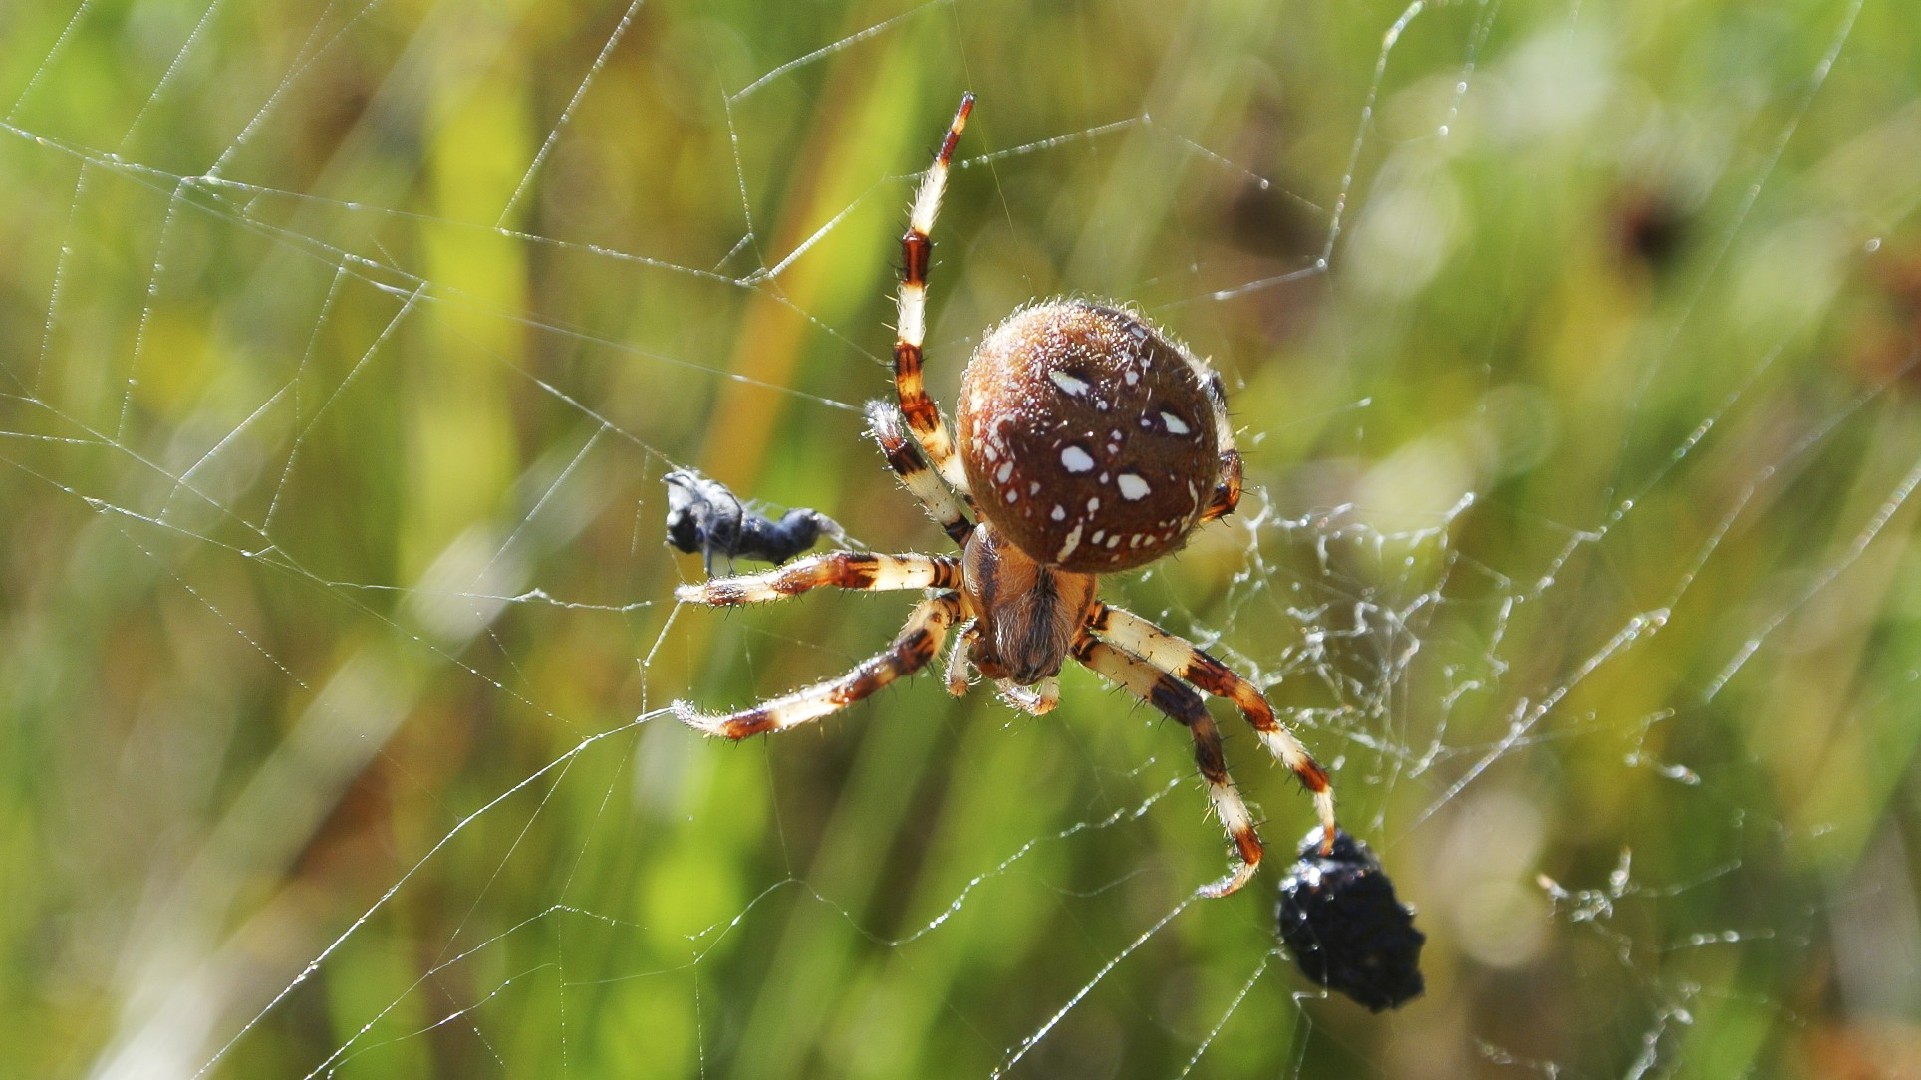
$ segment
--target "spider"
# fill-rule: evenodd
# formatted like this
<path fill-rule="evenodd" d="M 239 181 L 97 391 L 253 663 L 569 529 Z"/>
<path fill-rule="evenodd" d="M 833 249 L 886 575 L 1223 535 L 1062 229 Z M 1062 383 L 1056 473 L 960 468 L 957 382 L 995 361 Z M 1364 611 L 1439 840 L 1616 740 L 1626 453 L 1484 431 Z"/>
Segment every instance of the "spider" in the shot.
<path fill-rule="evenodd" d="M 964 370 L 956 436 L 923 385 L 923 345 L 932 231 L 957 143 L 973 107 L 966 93 L 912 204 L 905 236 L 894 367 L 898 404 L 874 402 L 867 409 L 872 434 L 899 480 L 962 549 L 957 556 L 829 551 L 762 573 L 713 579 L 677 590 L 679 600 L 715 606 L 770 602 L 826 586 L 864 590 L 929 590 L 889 648 L 838 677 L 724 716 L 675 701 L 676 716 L 705 734 L 737 740 L 817 721 L 930 664 L 951 631 L 958 636 L 944 673 L 949 693 L 965 694 L 972 670 L 994 681 L 1004 701 L 1033 715 L 1045 713 L 1059 701 L 1058 675 L 1070 656 L 1187 727 L 1210 802 L 1236 853 L 1227 875 L 1199 889 L 1207 897 L 1229 896 L 1252 879 L 1263 853 L 1255 825 L 1227 770 L 1220 732 L 1197 690 L 1232 700 L 1263 744 L 1313 795 L 1329 848 L 1337 830 L 1327 774 L 1281 722 L 1259 689 L 1198 647 L 1143 618 L 1097 599 L 1098 576 L 1145 566 L 1179 548 L 1194 529 L 1236 509 L 1242 472 L 1220 379 L 1207 365 L 1138 315 L 1120 307 L 1068 299 L 1048 300 L 1017 311 L 985 336 Z"/>

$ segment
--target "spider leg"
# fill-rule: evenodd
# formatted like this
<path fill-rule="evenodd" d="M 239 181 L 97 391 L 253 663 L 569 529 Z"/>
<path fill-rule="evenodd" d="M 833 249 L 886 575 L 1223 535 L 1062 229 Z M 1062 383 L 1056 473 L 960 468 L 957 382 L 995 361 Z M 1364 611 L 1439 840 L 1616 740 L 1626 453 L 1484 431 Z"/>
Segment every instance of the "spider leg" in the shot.
<path fill-rule="evenodd" d="M 1073 656 L 1084 666 L 1113 681 L 1187 727 L 1192 735 L 1197 763 L 1217 817 L 1237 850 L 1238 861 L 1226 876 L 1199 889 L 1199 895 L 1210 898 L 1224 897 L 1238 890 L 1251 879 L 1261 860 L 1262 846 L 1249 813 L 1228 772 L 1219 730 L 1196 691 L 1138 656 L 1083 632 L 1073 646 Z"/>
<path fill-rule="evenodd" d="M 1302 744 L 1277 718 L 1271 705 L 1257 687 L 1200 648 L 1133 613 L 1099 603 L 1087 623 L 1088 631 L 1153 665 L 1156 669 L 1193 684 L 1204 692 L 1231 700 L 1255 731 L 1262 744 L 1312 793 L 1323 828 L 1322 855 L 1330 854 L 1336 827 L 1333 794 L 1327 775 Z"/>
<path fill-rule="evenodd" d="M 872 435 L 881 447 L 888 463 L 903 485 L 916 498 L 956 544 L 964 545 L 974 526 L 960 500 L 939 475 L 929 467 L 915 443 L 909 441 L 902 429 L 902 414 L 888 402 L 870 402 L 867 411 Z"/>
<path fill-rule="evenodd" d="M 871 591 L 894 591 L 925 588 L 948 590 L 960 587 L 961 572 L 958 559 L 914 553 L 894 555 L 864 552 L 834 551 L 808 557 L 768 571 L 681 586 L 676 591 L 676 600 L 716 606 L 731 606 L 780 600 L 824 586 Z"/>
<path fill-rule="evenodd" d="M 871 695 L 902 676 L 911 675 L 927 665 L 938 652 L 950 626 L 961 616 L 962 604 L 959 593 L 949 592 L 923 601 L 914 610 L 890 647 L 843 675 L 731 714 L 704 714 L 685 701 L 675 701 L 671 707 L 679 719 L 707 735 L 737 740 L 756 734 L 785 730 L 832 714 Z"/>
<path fill-rule="evenodd" d="M 965 495 L 969 489 L 951 432 L 937 404 L 926 391 L 923 380 L 923 349 L 925 333 L 926 286 L 932 247 L 930 236 L 944 191 L 954 150 L 973 105 L 972 93 L 963 95 L 958 111 L 911 206 L 909 226 L 901 241 L 903 256 L 902 284 L 898 304 L 898 329 L 894 355 L 895 376 L 900 407 L 907 424 L 936 470 L 954 490 Z"/>
<path fill-rule="evenodd" d="M 1200 524 L 1212 521 L 1233 512 L 1241 496 L 1243 468 L 1227 409 L 1225 393 L 1218 373 L 1206 369 L 1202 382 L 1213 408 L 1218 439 L 1220 472 L 1216 488 L 1200 519 Z"/>

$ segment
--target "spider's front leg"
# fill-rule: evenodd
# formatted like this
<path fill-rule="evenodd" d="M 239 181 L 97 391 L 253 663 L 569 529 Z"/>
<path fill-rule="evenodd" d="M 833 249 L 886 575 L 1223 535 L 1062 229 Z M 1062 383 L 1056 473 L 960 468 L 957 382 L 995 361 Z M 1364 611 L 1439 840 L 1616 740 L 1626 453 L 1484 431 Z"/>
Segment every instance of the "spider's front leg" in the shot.
<path fill-rule="evenodd" d="M 962 603 L 959 593 L 949 592 L 927 599 L 917 606 L 890 647 L 843 675 L 749 708 L 728 714 L 702 713 L 687 701 L 674 701 L 671 706 L 679 720 L 708 735 L 738 740 L 753 735 L 784 730 L 828 716 L 871 695 L 901 677 L 911 675 L 927 665 L 938 652 L 950 627 L 961 617 Z"/>
<path fill-rule="evenodd" d="M 1073 645 L 1073 657 L 1083 665 L 1118 684 L 1189 728 L 1194 744 L 1195 757 L 1216 814 L 1235 847 L 1239 860 L 1226 876 L 1197 890 L 1200 896 L 1211 898 L 1225 897 L 1243 887 L 1255 874 L 1262 856 L 1262 845 L 1249 813 L 1228 772 L 1219 730 L 1196 691 L 1137 656 L 1083 632 Z"/>
<path fill-rule="evenodd" d="M 1131 655 L 1140 657 L 1159 671 L 1188 682 L 1207 693 L 1232 700 L 1269 752 L 1297 777 L 1314 797 L 1323 828 L 1322 855 L 1331 853 L 1336 832 L 1333 792 L 1326 771 L 1316 762 L 1302 743 L 1283 725 L 1260 690 L 1217 659 L 1186 640 L 1133 613 L 1100 603 L 1088 619 L 1087 629 Z"/>

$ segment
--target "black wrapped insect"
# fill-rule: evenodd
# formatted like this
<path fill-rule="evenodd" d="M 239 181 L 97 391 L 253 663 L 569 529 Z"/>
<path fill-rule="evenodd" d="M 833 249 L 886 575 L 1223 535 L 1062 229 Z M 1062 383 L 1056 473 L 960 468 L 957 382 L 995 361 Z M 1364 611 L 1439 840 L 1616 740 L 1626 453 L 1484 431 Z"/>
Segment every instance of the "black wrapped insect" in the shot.
<path fill-rule="evenodd" d="M 1402 1004 L 1425 991 L 1418 958 L 1426 936 L 1413 927 L 1414 912 L 1397 900 L 1392 883 L 1369 848 L 1342 831 L 1336 831 L 1332 852 L 1321 855 L 1321 831 L 1317 826 L 1303 839 L 1298 858 L 1280 884 L 1276 915 L 1279 934 L 1305 976 L 1377 1012 Z"/>
<path fill-rule="evenodd" d="M 822 535 L 841 537 L 842 531 L 833 520 L 809 508 L 789 509 L 777 522 L 749 508 L 724 485 L 688 468 L 669 471 L 662 479 L 668 488 L 667 538 L 670 545 L 684 553 L 701 553 L 707 573 L 712 576 L 716 555 L 726 560 L 730 568 L 735 558 L 753 559 L 778 564 L 812 547 Z"/>

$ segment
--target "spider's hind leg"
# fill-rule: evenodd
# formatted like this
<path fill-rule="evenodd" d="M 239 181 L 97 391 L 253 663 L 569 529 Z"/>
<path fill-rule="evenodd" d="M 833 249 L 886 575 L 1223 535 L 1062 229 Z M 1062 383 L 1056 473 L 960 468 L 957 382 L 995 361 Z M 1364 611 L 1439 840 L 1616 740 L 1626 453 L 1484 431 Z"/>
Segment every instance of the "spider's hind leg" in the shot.
<path fill-rule="evenodd" d="M 907 437 L 900 412 L 890 403 L 875 401 L 868 404 L 867 411 L 871 433 L 881 448 L 889 465 L 904 486 L 920 503 L 956 544 L 964 545 L 974 527 L 961 500 L 934 469 L 928 466 L 917 445 Z"/>
<path fill-rule="evenodd" d="M 1243 467 L 1227 409 L 1225 393 L 1218 373 L 1207 369 L 1203 383 L 1215 416 L 1219 453 L 1219 473 L 1215 490 L 1200 519 L 1201 523 L 1212 521 L 1235 511 L 1241 496 L 1243 483 Z"/>
<path fill-rule="evenodd" d="M 968 485 L 951 431 L 936 402 L 925 390 L 923 371 L 927 279 L 931 262 L 931 234 L 945 188 L 954 151 L 973 105 L 972 93 L 965 95 L 910 208 L 909 227 L 901 239 L 903 264 L 894 355 L 894 366 L 899 406 L 909 427 L 931 464 L 954 490 L 966 493 Z"/>

